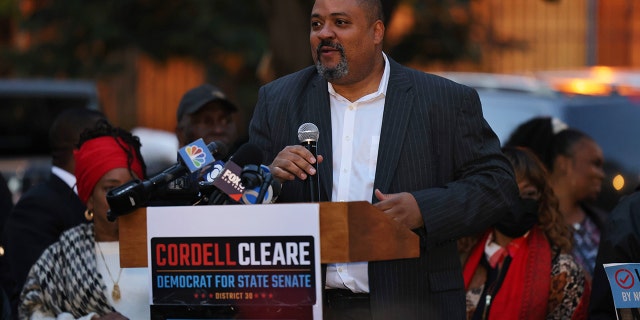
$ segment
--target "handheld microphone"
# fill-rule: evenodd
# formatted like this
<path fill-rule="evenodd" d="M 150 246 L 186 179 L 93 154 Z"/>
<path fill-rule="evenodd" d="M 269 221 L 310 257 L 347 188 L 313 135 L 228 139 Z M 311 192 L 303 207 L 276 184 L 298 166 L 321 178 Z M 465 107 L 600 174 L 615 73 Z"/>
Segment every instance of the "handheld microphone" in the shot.
<path fill-rule="evenodd" d="M 241 175 L 241 181 L 245 188 L 242 195 L 241 202 L 244 204 L 253 204 L 274 203 L 281 191 L 281 184 L 273 178 L 268 167 L 264 165 L 257 166 L 255 165 L 248 165 L 243 168 Z"/>
<path fill-rule="evenodd" d="M 242 185 L 240 176 L 242 172 L 242 167 L 251 164 L 259 165 L 263 160 L 263 155 L 262 151 L 257 145 L 249 143 L 244 143 L 238 150 L 226 163 L 224 167 L 212 184 L 216 188 L 209 199 L 209 204 L 224 204 L 231 200 L 237 203 L 241 198 L 245 187 Z"/>
<path fill-rule="evenodd" d="M 113 189 L 108 192 L 106 196 L 110 209 L 107 214 L 109 221 L 114 221 L 118 216 L 130 213 L 136 209 L 145 206 L 151 197 L 160 187 L 165 186 L 170 182 L 190 172 L 192 173 L 201 169 L 209 165 L 215 161 L 213 154 L 222 155 L 226 154 L 226 146 L 220 142 L 212 142 L 205 146 L 203 139 L 199 139 L 179 149 L 179 161 L 175 164 L 150 178 L 144 181 L 137 179 L 132 180 L 119 187 Z"/>
<path fill-rule="evenodd" d="M 317 143 L 319 136 L 319 131 L 317 126 L 312 123 L 303 123 L 298 129 L 298 138 L 302 146 L 303 146 L 313 154 L 313 156 L 317 158 Z M 313 175 L 308 175 L 307 179 L 304 182 L 305 193 L 304 191 L 305 198 L 305 202 L 318 202 L 320 198 L 319 195 L 319 182 L 318 177 L 319 173 L 317 170 L 317 161 L 313 166 L 317 173 Z"/>

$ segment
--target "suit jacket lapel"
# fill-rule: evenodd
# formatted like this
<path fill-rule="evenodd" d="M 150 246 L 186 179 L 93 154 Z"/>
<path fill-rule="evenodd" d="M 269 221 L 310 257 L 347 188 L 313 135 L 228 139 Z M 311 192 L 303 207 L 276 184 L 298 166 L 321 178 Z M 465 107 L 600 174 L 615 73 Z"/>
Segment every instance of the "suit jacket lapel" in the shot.
<path fill-rule="evenodd" d="M 408 124 L 413 106 L 415 92 L 411 83 L 403 68 L 393 60 L 389 59 L 391 68 L 390 75 L 385 102 L 377 162 L 374 188 L 378 188 L 383 192 L 389 192 L 388 188 L 395 174 L 400 155 L 407 132 Z M 372 195 L 372 202 L 377 202 L 374 195 Z"/>
<path fill-rule="evenodd" d="M 397 167 L 408 125 L 414 100 L 414 94 L 413 87 L 403 68 L 393 60 L 389 59 L 391 68 L 383 118 L 374 187 L 387 192 Z M 300 124 L 307 122 L 315 123 L 318 127 L 320 132 L 320 137 L 318 141 L 318 154 L 323 155 L 325 161 L 318 166 L 321 194 L 321 201 L 330 201 L 333 181 L 332 154 L 332 134 L 330 106 L 327 82 L 318 76 L 312 82 L 304 103 L 305 107 L 300 115 L 301 119 Z M 372 201 L 377 202 L 374 195 Z"/>
<path fill-rule="evenodd" d="M 327 82 L 323 80 L 320 76 L 316 76 L 316 78 L 311 82 L 310 89 L 303 104 L 306 108 L 301 115 L 302 120 L 301 124 L 305 122 L 312 122 L 318 127 L 320 135 L 317 144 L 317 152 L 324 157 L 325 161 L 318 165 L 318 172 L 320 184 L 320 201 L 329 201 L 331 198 L 332 180 L 332 134 L 330 106 Z"/>

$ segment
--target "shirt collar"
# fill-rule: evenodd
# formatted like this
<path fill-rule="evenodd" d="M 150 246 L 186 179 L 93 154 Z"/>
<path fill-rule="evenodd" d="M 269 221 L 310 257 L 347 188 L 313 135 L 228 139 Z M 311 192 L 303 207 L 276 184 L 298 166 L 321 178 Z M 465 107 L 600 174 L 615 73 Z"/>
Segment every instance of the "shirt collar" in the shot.
<path fill-rule="evenodd" d="M 76 183 L 76 177 L 72 174 L 65 170 L 61 168 L 56 166 L 52 166 L 51 171 L 53 174 L 57 176 L 67 184 L 70 188 L 74 189 L 74 192 L 76 189 L 75 187 Z"/>
<path fill-rule="evenodd" d="M 358 102 L 372 100 L 380 96 L 386 96 L 387 88 L 389 80 L 390 74 L 390 68 L 389 61 L 385 53 L 382 52 L 385 64 L 384 65 L 384 69 L 382 77 L 377 91 L 366 95 L 362 97 L 355 102 Z M 328 91 L 331 95 L 336 96 L 340 96 L 334 89 L 331 83 L 329 81 L 328 86 Z"/>

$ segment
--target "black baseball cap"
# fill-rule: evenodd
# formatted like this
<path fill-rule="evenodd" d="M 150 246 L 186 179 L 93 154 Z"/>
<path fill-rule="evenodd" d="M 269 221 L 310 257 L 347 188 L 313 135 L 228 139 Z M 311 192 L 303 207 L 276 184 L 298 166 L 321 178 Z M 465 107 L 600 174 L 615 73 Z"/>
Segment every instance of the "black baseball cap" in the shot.
<path fill-rule="evenodd" d="M 177 112 L 177 120 L 180 121 L 185 114 L 191 114 L 196 112 L 205 105 L 213 101 L 218 101 L 225 107 L 234 112 L 238 110 L 238 109 L 226 96 L 218 87 L 208 84 L 203 84 L 186 92 L 181 99 Z"/>

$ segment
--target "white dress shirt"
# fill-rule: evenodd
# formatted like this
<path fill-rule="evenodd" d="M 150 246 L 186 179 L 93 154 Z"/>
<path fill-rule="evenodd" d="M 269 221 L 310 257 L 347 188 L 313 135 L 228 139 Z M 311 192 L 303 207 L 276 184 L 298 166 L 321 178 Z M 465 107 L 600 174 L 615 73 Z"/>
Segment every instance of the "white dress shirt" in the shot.
<path fill-rule="evenodd" d="M 330 97 L 333 155 L 333 172 L 332 201 L 371 201 L 373 192 L 382 120 L 386 93 L 390 71 L 388 57 L 383 53 L 385 64 L 384 71 L 377 91 L 362 97 L 352 103 L 336 92 L 330 82 L 328 88 Z M 355 263 L 341 263 L 327 265 L 326 287 L 348 289 L 354 292 L 369 292 L 368 275 L 368 262 L 357 262 Z"/>

